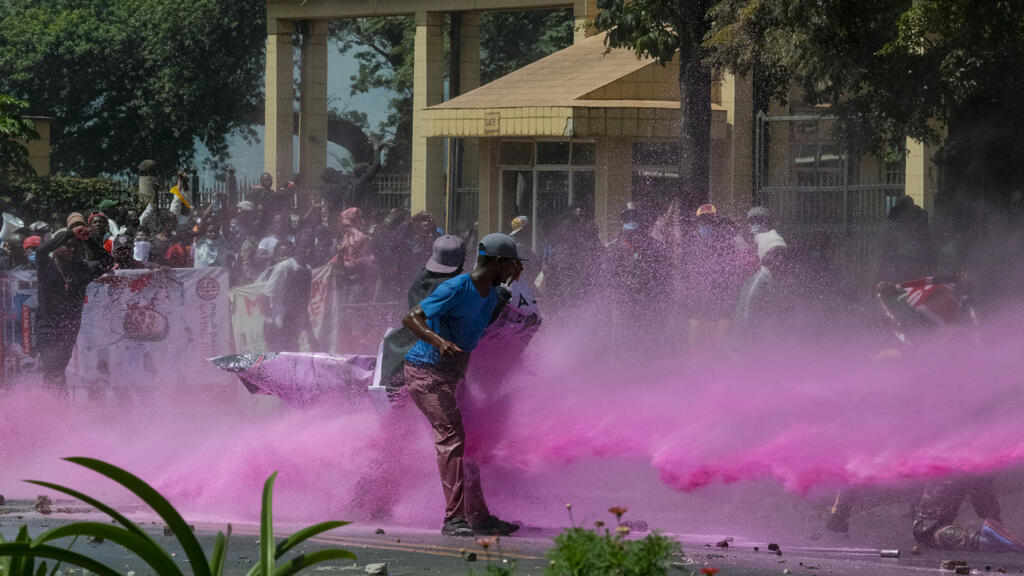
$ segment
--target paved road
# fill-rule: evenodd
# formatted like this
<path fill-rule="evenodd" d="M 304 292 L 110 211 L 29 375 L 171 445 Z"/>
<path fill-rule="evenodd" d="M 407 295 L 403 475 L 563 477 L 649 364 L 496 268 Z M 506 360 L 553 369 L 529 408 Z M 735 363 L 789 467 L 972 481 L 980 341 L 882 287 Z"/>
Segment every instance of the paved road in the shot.
<path fill-rule="evenodd" d="M 720 535 L 676 534 L 687 554 L 677 564 L 675 574 L 696 574 L 705 566 L 715 566 L 724 575 L 751 575 L 836 576 L 872 574 L 915 575 L 938 572 L 940 561 L 949 559 L 964 560 L 978 573 L 993 572 L 1024 573 L 1024 557 L 1001 555 L 929 553 L 914 555 L 904 547 L 900 558 L 882 558 L 878 549 L 841 546 L 799 546 L 781 542 L 781 556 L 768 551 L 768 543 L 734 536 L 728 548 L 718 548 L 712 544 Z M 384 534 L 375 534 L 376 528 L 352 525 L 332 532 L 301 548 L 299 552 L 334 546 L 346 548 L 357 555 L 357 561 L 336 562 L 314 568 L 316 572 L 352 574 L 363 574 L 366 564 L 384 562 L 392 575 L 463 575 L 483 572 L 487 559 L 473 540 L 449 538 L 421 530 L 387 527 Z M 520 575 L 541 575 L 548 562 L 544 557 L 555 532 L 526 529 L 522 535 L 502 540 L 502 558 L 518 563 Z M 33 535 L 66 522 L 93 517 L 88 513 L 39 515 L 27 501 L 0 508 L 0 531 L 6 539 L 12 537 L 20 525 L 27 524 Z M 236 524 L 229 548 L 226 574 L 242 576 L 252 567 L 258 554 L 257 526 Z M 78 542 L 74 547 L 126 573 L 133 572 L 141 576 L 149 573 L 148 567 L 115 544 Z M 188 573 L 188 563 L 173 537 L 164 535 L 162 524 L 140 521 L 158 540 L 169 548 Z M 198 525 L 197 532 L 204 547 L 209 550 L 219 526 Z M 468 553 L 477 553 L 477 562 L 467 562 Z"/>

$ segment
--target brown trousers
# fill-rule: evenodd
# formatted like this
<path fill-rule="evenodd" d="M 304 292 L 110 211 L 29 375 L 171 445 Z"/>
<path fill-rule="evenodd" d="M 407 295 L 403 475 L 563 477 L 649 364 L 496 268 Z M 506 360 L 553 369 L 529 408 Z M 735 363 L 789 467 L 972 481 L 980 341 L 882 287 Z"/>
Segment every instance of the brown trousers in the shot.
<path fill-rule="evenodd" d="M 486 519 L 490 514 L 483 496 L 478 468 L 464 457 L 466 437 L 457 398 L 458 388 L 464 378 L 464 368 L 443 369 L 406 364 L 404 370 L 406 385 L 411 398 L 418 408 L 424 413 L 434 430 L 438 469 L 446 502 L 445 522 L 461 516 L 474 526 Z"/>

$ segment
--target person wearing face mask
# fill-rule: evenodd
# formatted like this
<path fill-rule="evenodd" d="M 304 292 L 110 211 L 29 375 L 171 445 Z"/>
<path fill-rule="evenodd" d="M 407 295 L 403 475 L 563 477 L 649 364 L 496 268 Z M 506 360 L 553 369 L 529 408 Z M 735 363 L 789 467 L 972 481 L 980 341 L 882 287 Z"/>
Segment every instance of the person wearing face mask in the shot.
<path fill-rule="evenodd" d="M 688 328 L 688 343 L 690 351 L 708 352 L 714 350 L 725 350 L 730 320 L 748 269 L 743 265 L 742 258 L 733 239 L 735 235 L 731 222 L 719 215 L 715 206 L 711 204 L 705 204 L 697 208 L 692 238 L 687 244 L 684 266 L 685 274 L 685 296 L 690 308 Z"/>
<path fill-rule="evenodd" d="M 38 235 L 30 235 L 23 240 L 22 245 L 26 259 L 25 263 L 15 267 L 11 271 L 18 271 L 35 270 L 36 266 L 37 250 L 42 242 L 42 237 Z"/>
<path fill-rule="evenodd" d="M 628 205 L 620 214 L 622 229 L 618 238 L 606 247 L 603 278 L 608 285 L 607 293 L 610 299 L 610 316 L 618 337 L 618 351 L 625 355 L 631 355 L 640 351 L 667 344 L 666 339 L 652 336 L 659 333 L 672 304 L 672 291 L 671 276 L 665 272 L 671 264 L 670 254 L 667 246 L 651 235 L 644 216 L 637 208 Z"/>
<path fill-rule="evenodd" d="M 71 213 L 67 219 L 67 229 L 54 235 L 49 241 L 40 245 L 36 251 L 38 288 L 37 331 L 37 341 L 44 374 L 44 382 L 58 393 L 67 394 L 65 371 L 70 360 L 80 327 L 87 286 L 94 280 L 112 269 L 115 263 L 113 258 L 92 236 L 92 230 L 81 213 Z M 86 247 L 91 253 L 97 255 L 97 260 L 86 260 Z"/>

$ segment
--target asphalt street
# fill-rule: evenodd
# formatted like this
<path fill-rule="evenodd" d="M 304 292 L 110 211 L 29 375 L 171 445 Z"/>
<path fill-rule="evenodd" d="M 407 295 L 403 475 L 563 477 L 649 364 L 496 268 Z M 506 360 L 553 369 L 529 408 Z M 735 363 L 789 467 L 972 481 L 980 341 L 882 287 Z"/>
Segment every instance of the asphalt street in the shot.
<path fill-rule="evenodd" d="M 673 534 L 683 545 L 684 555 L 676 559 L 673 573 L 699 575 L 702 568 L 713 566 L 723 575 L 780 575 L 807 576 L 881 574 L 908 575 L 926 573 L 940 574 L 940 564 L 945 560 L 964 561 L 973 574 L 994 573 L 1024 573 L 1024 556 L 926 552 L 916 555 L 906 546 L 902 547 L 898 558 L 883 557 L 879 549 L 828 544 L 806 545 L 778 542 L 781 553 L 769 550 L 769 542 L 734 535 L 729 537 L 728 547 L 719 547 L 720 534 Z M 545 555 L 557 531 L 525 527 L 522 534 L 502 539 L 500 552 L 492 552 L 489 558 L 473 539 L 448 538 L 424 529 L 351 525 L 323 535 L 294 551 L 300 553 L 328 547 L 342 547 L 356 554 L 357 560 L 328 563 L 311 568 L 314 573 L 364 574 L 367 564 L 386 563 L 391 575 L 456 575 L 483 574 L 487 562 L 516 562 L 520 575 L 541 575 L 548 564 Z M 13 537 L 21 525 L 27 525 L 32 536 L 67 522 L 100 517 L 71 503 L 56 503 L 52 514 L 41 515 L 33 507 L 34 502 L 19 501 L 0 507 L 0 531 L 6 539 Z M 228 549 L 226 575 L 244 575 L 254 564 L 258 554 L 258 527 L 254 525 L 235 525 Z M 73 547 L 131 576 L 142 576 L 152 572 L 140 560 L 115 544 L 79 541 Z M 188 562 L 173 536 L 166 535 L 162 524 L 141 516 L 135 519 L 170 551 L 188 574 Z M 196 532 L 205 550 L 211 550 L 216 533 L 225 526 L 197 525 Z M 66 567 L 61 571 L 67 575 L 81 574 L 80 570 Z M 284 537 L 288 531 L 280 531 L 278 538 Z"/>

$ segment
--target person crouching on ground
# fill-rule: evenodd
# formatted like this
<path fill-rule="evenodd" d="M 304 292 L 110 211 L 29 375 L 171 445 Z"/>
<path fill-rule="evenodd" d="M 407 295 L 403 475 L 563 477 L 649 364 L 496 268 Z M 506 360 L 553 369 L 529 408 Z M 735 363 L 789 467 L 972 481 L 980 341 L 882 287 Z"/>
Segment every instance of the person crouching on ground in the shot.
<path fill-rule="evenodd" d="M 466 438 L 456 393 L 464 378 L 472 350 L 477 346 L 499 303 L 498 285 L 511 281 L 522 273 L 523 265 L 514 239 L 504 234 L 489 234 L 480 241 L 477 265 L 472 274 L 462 274 L 445 281 L 403 318 L 403 323 L 419 340 L 407 354 L 404 375 L 410 396 L 429 421 L 434 430 L 438 464 L 446 505 L 442 534 L 452 536 L 509 535 L 520 527 L 490 514 L 484 499 L 476 466 L 464 459 Z"/>
<path fill-rule="evenodd" d="M 79 213 L 72 213 L 67 220 L 67 230 L 56 235 L 37 249 L 38 299 L 38 346 L 44 374 L 44 381 L 56 391 L 62 394 L 67 394 L 65 371 L 70 360 L 80 328 L 87 287 L 90 283 L 112 269 L 115 263 L 113 258 L 93 237 L 84 217 Z M 98 258 L 94 261 L 85 259 L 86 248 Z"/>

